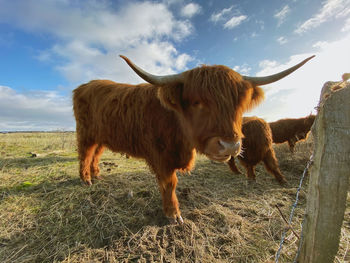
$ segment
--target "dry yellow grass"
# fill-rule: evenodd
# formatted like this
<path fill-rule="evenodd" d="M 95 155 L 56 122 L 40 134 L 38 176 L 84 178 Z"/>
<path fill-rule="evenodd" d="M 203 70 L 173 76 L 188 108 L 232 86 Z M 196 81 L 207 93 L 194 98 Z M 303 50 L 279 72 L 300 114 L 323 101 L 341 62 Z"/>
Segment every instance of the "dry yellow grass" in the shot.
<path fill-rule="evenodd" d="M 183 216 L 185 221 L 184 225 L 168 225 L 162 213 L 160 196 L 155 179 L 144 162 L 107 151 L 103 156 L 101 164 L 103 179 L 90 187 L 83 186 L 79 178 L 76 157 L 74 133 L 23 133 L 21 134 L 0 134 L 0 262 L 212 262 L 273 262 L 285 225 L 275 205 L 279 206 L 284 215 L 288 218 L 295 196 L 301 175 L 312 151 L 311 140 L 297 144 L 295 155 L 291 155 L 286 145 L 276 145 L 275 148 L 281 169 L 289 182 L 286 187 L 282 187 L 267 173 L 262 165 L 257 167 L 257 184 L 247 185 L 244 176 L 233 175 L 226 164 L 213 163 L 203 156 L 198 156 L 195 170 L 189 175 L 180 176 L 177 191 Z M 348 205 L 341 235 L 341 243 L 336 262 L 347 262 L 350 233 L 350 213 Z M 279 262 L 292 262 L 297 250 L 298 240 L 289 229 Z M 299 234 L 306 202 L 306 177 L 301 193 L 292 224 L 295 231 Z M 38 157 L 32 157 L 34 152 Z"/>

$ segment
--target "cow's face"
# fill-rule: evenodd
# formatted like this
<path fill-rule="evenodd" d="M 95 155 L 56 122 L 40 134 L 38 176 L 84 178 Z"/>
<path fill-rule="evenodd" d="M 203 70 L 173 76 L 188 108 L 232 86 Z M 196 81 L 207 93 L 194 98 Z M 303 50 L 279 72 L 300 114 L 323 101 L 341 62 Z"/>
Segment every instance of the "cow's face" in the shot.
<path fill-rule="evenodd" d="M 305 118 L 304 125 L 305 132 L 311 131 L 310 130 L 314 122 L 316 116 L 314 115 L 309 115 L 309 116 Z"/>
<path fill-rule="evenodd" d="M 262 100 L 263 94 L 261 89 L 250 84 L 249 82 L 242 80 L 241 76 L 225 66 L 202 66 L 202 67 L 189 71 L 183 84 L 179 84 L 174 86 L 166 86 L 159 88 L 158 96 L 164 106 L 176 112 L 182 126 L 183 131 L 194 144 L 197 150 L 205 154 L 211 159 L 218 161 L 227 161 L 231 156 L 235 156 L 239 154 L 241 149 L 241 139 L 243 135 L 241 129 L 243 112 Z"/>
<path fill-rule="evenodd" d="M 309 133 L 315 119 L 315 115 L 310 115 L 304 119 L 303 125 L 300 127 L 300 131 L 295 136 L 297 141 L 303 140 L 306 139 Z"/>
<path fill-rule="evenodd" d="M 306 139 L 308 132 L 300 132 L 295 135 L 295 140 L 296 142 L 302 140 Z"/>

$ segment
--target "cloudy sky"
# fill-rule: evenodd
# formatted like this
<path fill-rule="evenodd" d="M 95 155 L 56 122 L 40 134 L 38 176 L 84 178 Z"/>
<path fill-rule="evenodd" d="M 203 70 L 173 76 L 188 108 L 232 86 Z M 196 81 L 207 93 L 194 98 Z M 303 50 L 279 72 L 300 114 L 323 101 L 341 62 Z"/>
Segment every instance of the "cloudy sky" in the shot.
<path fill-rule="evenodd" d="M 43 130 L 75 130 L 71 101 L 71 91 L 79 85 L 92 79 L 105 78 L 120 82 L 138 83 L 142 82 L 117 55 L 122 54 L 127 56 L 140 66 L 155 74 L 177 73 L 204 64 L 224 64 L 245 75 L 258 76 L 275 73 L 296 63 L 311 55 L 317 56 L 292 75 L 272 85 L 264 86 L 266 98 L 262 104 L 247 115 L 256 115 L 270 121 L 288 117 L 302 117 L 314 111 L 323 83 L 329 80 L 338 81 L 343 73 L 350 71 L 350 0 L 235 0 L 210 0 L 206 1 L 166 0 L 151 1 L 121 0 L 0 0 L 0 131 Z"/>

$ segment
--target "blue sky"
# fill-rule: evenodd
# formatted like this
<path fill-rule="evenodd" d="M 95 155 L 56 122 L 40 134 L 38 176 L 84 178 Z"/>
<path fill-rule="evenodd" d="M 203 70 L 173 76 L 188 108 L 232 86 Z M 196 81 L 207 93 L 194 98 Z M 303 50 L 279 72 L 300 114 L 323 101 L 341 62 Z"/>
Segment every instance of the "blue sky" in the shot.
<path fill-rule="evenodd" d="M 323 84 L 328 80 L 339 81 L 343 73 L 350 71 L 350 0 L 273 0 L 205 1 L 163 0 L 156 1 L 70 0 L 0 0 L 0 131 L 27 130 L 74 130 L 75 124 L 72 111 L 71 92 L 77 86 L 92 79 L 105 78 L 120 82 L 143 83 L 117 55 L 124 54 L 140 66 L 155 74 L 177 73 L 204 64 L 224 64 L 245 75 L 258 76 L 276 73 L 314 54 L 315 58 L 293 74 L 278 82 L 263 87 L 267 98 L 261 105 L 245 115 L 255 115 L 270 121 L 282 118 L 305 116 L 314 111 Z"/>

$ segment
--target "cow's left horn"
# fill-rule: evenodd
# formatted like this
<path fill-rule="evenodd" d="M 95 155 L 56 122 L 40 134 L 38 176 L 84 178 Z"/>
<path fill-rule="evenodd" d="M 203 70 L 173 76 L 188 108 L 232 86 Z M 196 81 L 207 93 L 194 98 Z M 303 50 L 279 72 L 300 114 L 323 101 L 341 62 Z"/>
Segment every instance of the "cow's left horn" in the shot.
<path fill-rule="evenodd" d="M 155 85 L 163 85 L 173 83 L 183 83 L 184 81 L 184 74 L 182 73 L 170 75 L 159 76 L 151 74 L 145 71 L 133 63 L 126 57 L 122 55 L 119 56 L 124 59 L 129 66 L 143 79 L 148 82 Z"/>
<path fill-rule="evenodd" d="M 276 74 L 271 75 L 262 77 L 255 77 L 243 76 L 242 74 L 243 79 L 249 81 L 254 84 L 257 85 L 264 85 L 272 83 L 277 81 L 285 77 L 293 72 L 302 66 L 308 61 L 314 57 L 316 56 L 314 55 L 304 60 L 298 64 L 294 66 L 290 67 L 290 68 Z"/>

